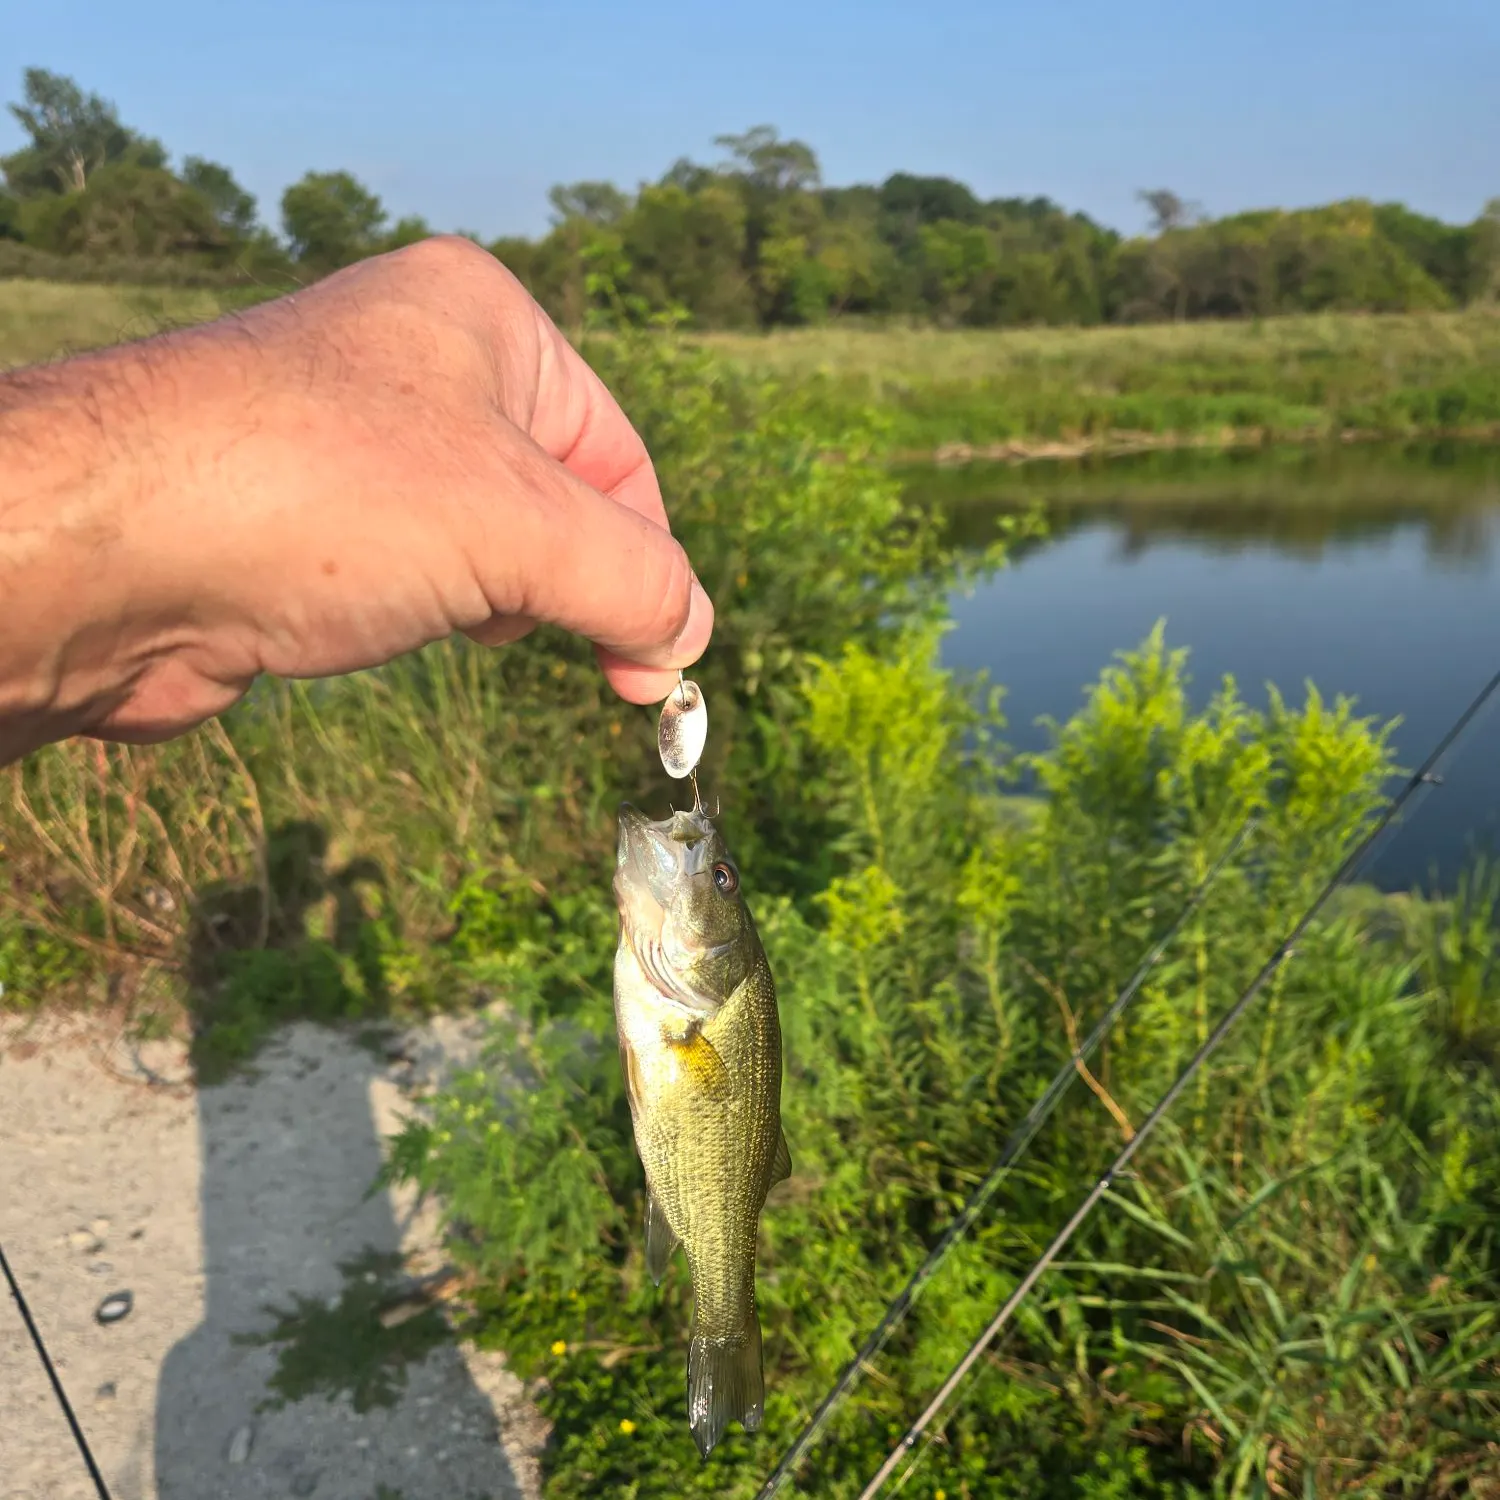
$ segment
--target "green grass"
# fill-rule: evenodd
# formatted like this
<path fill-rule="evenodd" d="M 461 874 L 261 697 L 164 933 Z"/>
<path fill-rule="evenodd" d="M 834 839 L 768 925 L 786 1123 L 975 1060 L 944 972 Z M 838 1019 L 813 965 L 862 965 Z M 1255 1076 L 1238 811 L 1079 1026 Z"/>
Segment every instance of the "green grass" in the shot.
<path fill-rule="evenodd" d="M 1055 455 L 1091 449 L 1302 441 L 1347 433 L 1395 437 L 1500 431 L 1500 310 L 1402 315 L 1331 314 L 1250 322 L 1003 331 L 835 327 L 701 336 L 703 345 L 750 373 L 790 380 L 817 389 L 832 428 L 870 405 L 885 414 L 896 450 L 925 455 L 940 450 Z M 271 293 L 76 285 L 0 280 L 0 369 L 207 319 Z"/>
<path fill-rule="evenodd" d="M 704 337 L 707 346 L 752 372 L 823 381 L 830 406 L 869 403 L 891 414 L 895 447 L 923 453 L 956 444 L 979 448 L 1125 446 L 1171 441 L 1234 442 L 1323 438 L 1347 431 L 1393 436 L 1500 427 L 1500 310 L 1414 315 L 1326 315 L 1247 322 L 1021 331 L 832 328 Z"/>
<path fill-rule="evenodd" d="M 170 328 L 203 322 L 271 294 L 260 290 L 214 290 L 56 283 L 33 280 L 0 280 L 0 369 L 46 360 L 147 336 Z"/>

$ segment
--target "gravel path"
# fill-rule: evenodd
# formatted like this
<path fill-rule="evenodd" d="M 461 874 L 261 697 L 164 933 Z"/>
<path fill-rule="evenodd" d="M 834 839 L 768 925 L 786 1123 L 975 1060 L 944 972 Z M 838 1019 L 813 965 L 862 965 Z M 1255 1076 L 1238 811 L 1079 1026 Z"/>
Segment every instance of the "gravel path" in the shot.
<path fill-rule="evenodd" d="M 478 1022 L 445 1022 L 408 1034 L 404 1061 L 390 1061 L 343 1035 L 305 1025 L 288 1029 L 258 1058 L 254 1075 L 200 1091 L 190 1085 L 181 1046 L 160 1042 L 135 1051 L 94 1025 L 48 1020 L 26 1025 L 0 1018 L 0 1238 L 116 1500 L 243 1500 L 292 1496 L 337 1500 L 525 1500 L 537 1494 L 536 1456 L 546 1430 L 501 1358 L 445 1341 L 406 1367 L 393 1404 L 357 1412 L 348 1393 L 304 1395 L 279 1409 L 263 1409 L 279 1348 L 242 1340 L 274 1325 L 271 1307 L 335 1307 L 353 1284 L 346 1264 L 372 1252 L 397 1252 L 436 1266 L 434 1223 L 403 1193 L 364 1197 L 411 1088 L 472 1054 Z M 0 1500 L 91 1500 L 95 1493 L 12 1299 L 0 1288 Z M 129 1290 L 134 1306 L 122 1321 L 100 1326 L 94 1313 L 106 1295 Z"/>

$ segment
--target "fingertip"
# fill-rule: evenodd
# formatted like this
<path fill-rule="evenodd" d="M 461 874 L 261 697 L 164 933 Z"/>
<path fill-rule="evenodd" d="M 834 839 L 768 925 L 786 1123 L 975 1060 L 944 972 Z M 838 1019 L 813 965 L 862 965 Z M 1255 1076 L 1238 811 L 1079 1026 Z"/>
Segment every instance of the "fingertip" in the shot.
<path fill-rule="evenodd" d="M 596 647 L 596 656 L 607 680 L 618 696 L 628 703 L 644 706 L 664 701 L 678 683 L 677 671 L 645 666 L 622 658 L 602 647 Z"/>
<path fill-rule="evenodd" d="M 665 700 L 677 683 L 679 670 L 687 670 L 701 658 L 709 643 L 715 622 L 714 606 L 695 574 L 692 579 L 686 620 L 672 643 L 660 653 L 657 661 L 650 663 L 634 660 L 606 647 L 596 645 L 596 655 L 612 687 L 626 701 L 642 705 Z"/>

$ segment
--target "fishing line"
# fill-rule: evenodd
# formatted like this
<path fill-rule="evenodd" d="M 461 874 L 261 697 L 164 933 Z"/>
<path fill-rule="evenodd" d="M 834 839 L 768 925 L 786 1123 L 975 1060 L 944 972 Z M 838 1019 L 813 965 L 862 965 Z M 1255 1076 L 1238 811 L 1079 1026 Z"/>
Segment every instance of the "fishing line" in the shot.
<path fill-rule="evenodd" d="M 1071 1054 L 1006 1142 L 993 1167 L 966 1201 L 963 1208 L 893 1302 L 778 1463 L 759 1492 L 756 1500 L 767 1500 L 776 1493 L 816 1439 L 834 1409 L 880 1350 L 929 1280 L 986 1207 L 1009 1168 L 1026 1149 L 1077 1074 L 1078 1062 L 1087 1061 L 1112 1025 L 1127 1008 L 1154 967 L 1201 904 L 1206 895 L 1257 822 L 1254 814 L 1245 819 L 1176 917 L 1143 957 L 1134 973 L 1076 1051 Z"/>
<path fill-rule="evenodd" d="M 0 1246 L 0 1266 L 32 1341 L 51 1383 L 98 1494 L 101 1500 L 111 1500 L 110 1492 L 95 1461 L 83 1431 L 59 1378 L 21 1289 Z"/>
<path fill-rule="evenodd" d="M 911 1450 L 1026 1297 L 1164 1117 L 1201 1066 L 1216 1049 L 1269 980 L 1294 951 L 1294 946 L 1331 896 L 1366 859 L 1372 847 L 1417 792 L 1428 785 L 1442 783 L 1433 768 L 1463 734 L 1477 714 L 1500 687 L 1500 672 L 1496 672 L 1451 726 L 1389 806 L 1330 877 L 1266 963 L 1221 1019 L 1066 1223 L 1001 1306 L 994 1318 L 951 1372 L 931 1402 L 887 1456 L 881 1468 L 860 1495 L 860 1500 L 872 1500 L 903 1458 Z"/>

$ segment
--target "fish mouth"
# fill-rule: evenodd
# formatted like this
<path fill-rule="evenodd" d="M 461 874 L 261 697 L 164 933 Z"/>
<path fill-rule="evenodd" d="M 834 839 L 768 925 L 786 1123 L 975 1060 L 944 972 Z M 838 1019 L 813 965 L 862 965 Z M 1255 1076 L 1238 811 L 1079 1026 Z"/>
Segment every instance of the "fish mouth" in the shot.
<path fill-rule="evenodd" d="M 653 821 L 627 802 L 619 808 L 617 862 L 613 885 L 624 936 L 642 969 L 659 993 L 696 1018 L 717 1010 L 718 1001 L 701 993 L 678 972 L 666 931 L 666 916 L 675 896 L 689 878 L 703 871 L 712 826 L 701 812 L 674 813 L 667 820 Z"/>
<path fill-rule="evenodd" d="M 674 812 L 668 819 L 653 821 L 632 804 L 622 802 L 618 815 L 617 863 L 614 884 L 617 899 L 624 903 L 628 892 L 637 899 L 647 891 L 656 907 L 664 910 L 684 878 L 700 872 L 704 842 L 713 831 L 707 816 L 698 812 Z"/>

